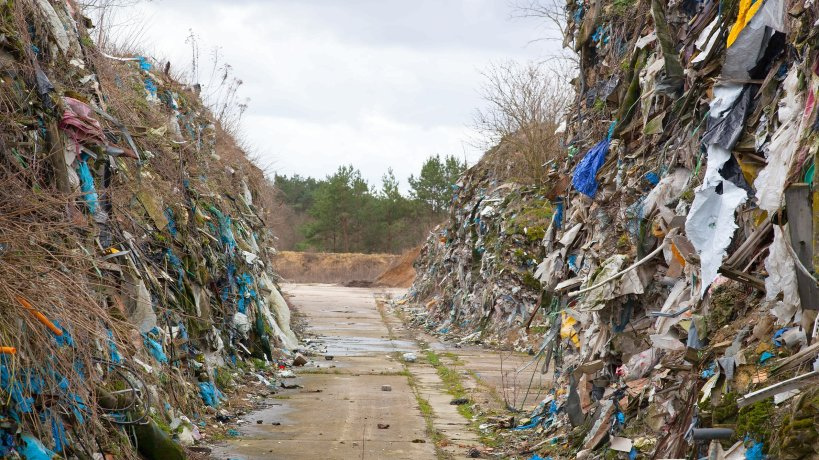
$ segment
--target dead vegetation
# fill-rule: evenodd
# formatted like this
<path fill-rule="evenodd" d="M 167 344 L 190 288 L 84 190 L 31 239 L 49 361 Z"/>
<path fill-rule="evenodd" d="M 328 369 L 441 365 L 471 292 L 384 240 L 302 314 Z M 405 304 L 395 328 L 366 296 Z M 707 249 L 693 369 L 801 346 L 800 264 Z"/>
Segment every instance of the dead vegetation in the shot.
<path fill-rule="evenodd" d="M 184 414 L 209 424 L 203 402 L 215 406 L 218 402 L 203 400 L 215 381 L 214 363 L 240 363 L 251 358 L 274 360 L 287 341 L 296 342 L 285 319 L 288 308 L 271 293 L 278 293 L 267 260 L 273 240 L 268 226 L 271 191 L 264 175 L 200 99 L 197 88 L 180 82 L 142 56 L 109 54 L 96 47 L 86 31 L 88 21 L 75 3 L 25 0 L 0 3 L 0 30 L 3 36 L 0 75 L 0 184 L 0 395 L 3 399 L 0 455 L 7 456 L 33 444 L 42 455 L 87 458 L 182 458 L 182 449 L 171 437 L 182 433 L 170 424 Z M 254 325 L 253 331 L 236 329 L 233 319 L 239 311 Z M 253 291 L 253 302 L 243 303 L 244 293 Z"/>

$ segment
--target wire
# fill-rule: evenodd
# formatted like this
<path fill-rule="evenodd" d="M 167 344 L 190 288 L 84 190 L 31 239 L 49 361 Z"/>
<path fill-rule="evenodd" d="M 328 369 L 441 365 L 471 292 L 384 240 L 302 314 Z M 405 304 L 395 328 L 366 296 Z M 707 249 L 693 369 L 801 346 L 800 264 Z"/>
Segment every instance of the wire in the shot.
<path fill-rule="evenodd" d="M 119 420 L 113 417 L 106 417 L 107 420 L 119 425 L 143 425 L 147 424 L 148 415 L 147 410 L 150 406 L 150 393 L 147 386 L 136 371 L 128 365 L 120 363 L 115 363 L 111 361 L 102 359 L 94 358 L 96 362 L 107 365 L 114 370 L 114 372 L 121 376 L 122 378 L 130 388 L 134 398 L 128 407 L 115 409 L 99 408 L 104 412 L 111 414 L 118 412 L 126 412 L 136 410 L 138 400 L 143 399 L 140 404 L 146 409 L 138 419 L 125 421 Z M 141 391 L 133 382 L 138 382 L 146 391 Z"/>

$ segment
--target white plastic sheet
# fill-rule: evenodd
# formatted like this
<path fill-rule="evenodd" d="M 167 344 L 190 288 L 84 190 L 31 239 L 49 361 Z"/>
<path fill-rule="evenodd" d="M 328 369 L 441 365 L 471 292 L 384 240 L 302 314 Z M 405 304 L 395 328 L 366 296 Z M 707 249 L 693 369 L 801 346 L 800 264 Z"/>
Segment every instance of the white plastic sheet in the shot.
<path fill-rule="evenodd" d="M 718 30 L 712 34 L 713 29 L 717 26 L 720 18 L 718 15 L 700 34 L 695 44 L 696 48 L 702 51 L 692 60 L 692 63 L 704 62 L 709 55 L 712 48 L 721 35 Z"/>
<path fill-rule="evenodd" d="M 581 310 L 597 310 L 602 309 L 607 301 L 620 296 L 620 280 L 614 280 L 588 292 L 578 308 Z M 620 271 L 628 258 L 626 255 L 616 254 L 603 262 L 602 266 L 593 279 L 588 279 L 585 284 L 591 286 L 610 277 Z"/>
<path fill-rule="evenodd" d="M 745 191 L 727 180 L 721 182 L 722 194 L 718 194 L 716 185 L 699 190 L 696 194 L 685 225 L 687 236 L 696 249 L 701 259 L 701 274 L 702 282 L 700 296 L 704 294 L 709 286 L 716 278 L 727 248 L 737 227 L 734 216 L 735 210 L 746 201 L 747 195 Z"/>
<path fill-rule="evenodd" d="M 686 346 L 677 337 L 673 336 L 669 331 L 664 334 L 651 334 L 650 337 L 653 346 L 657 348 L 675 351 L 681 351 L 686 349 Z"/>
<path fill-rule="evenodd" d="M 232 321 L 233 325 L 236 329 L 241 335 L 246 335 L 250 330 L 250 324 L 248 316 L 240 312 L 236 312 L 233 317 Z"/>
<path fill-rule="evenodd" d="M 703 183 L 707 185 L 715 185 L 724 180 L 719 171 L 730 158 L 732 153 L 727 149 L 723 148 L 716 144 L 712 144 L 707 147 L 707 162 L 705 175 Z"/>
<path fill-rule="evenodd" d="M 262 312 L 267 322 L 275 335 L 282 343 L 285 348 L 292 350 L 298 346 L 298 340 L 290 327 L 290 310 L 285 300 L 264 272 L 260 277 L 260 284 L 271 291 L 265 302 L 262 303 Z"/>
<path fill-rule="evenodd" d="M 793 67 L 786 78 L 784 84 L 786 94 L 781 101 L 777 112 L 781 125 L 774 133 L 766 151 L 767 164 L 759 173 L 754 182 L 759 207 L 769 212 L 773 212 L 779 209 L 783 199 L 785 182 L 794 159 L 801 130 L 799 115 L 801 113 L 802 99 L 797 87 L 798 83 L 797 68 Z"/>
<path fill-rule="evenodd" d="M 62 53 L 66 53 L 69 49 L 71 45 L 68 33 L 66 29 L 52 5 L 46 0 L 37 0 L 38 6 L 47 19 L 52 33 L 56 43 Z"/>
<path fill-rule="evenodd" d="M 793 258 L 788 250 L 781 228 L 774 225 L 774 239 L 769 248 L 769 254 L 764 264 L 769 276 L 765 279 L 766 299 L 773 302 L 781 292 L 784 299 L 772 311 L 780 324 L 788 323 L 800 305 L 800 301 Z"/>
<path fill-rule="evenodd" d="M 662 178 L 656 186 L 649 193 L 643 203 L 643 209 L 644 215 L 649 215 L 660 206 L 665 206 L 674 201 L 678 198 L 688 183 L 691 174 L 690 170 L 683 168 L 677 168 L 671 173 Z"/>
<path fill-rule="evenodd" d="M 129 322 L 136 325 L 140 333 L 146 333 L 157 327 L 157 317 L 152 307 L 151 296 L 143 281 L 137 279 L 134 284 L 135 292 L 133 307 L 128 316 Z"/>

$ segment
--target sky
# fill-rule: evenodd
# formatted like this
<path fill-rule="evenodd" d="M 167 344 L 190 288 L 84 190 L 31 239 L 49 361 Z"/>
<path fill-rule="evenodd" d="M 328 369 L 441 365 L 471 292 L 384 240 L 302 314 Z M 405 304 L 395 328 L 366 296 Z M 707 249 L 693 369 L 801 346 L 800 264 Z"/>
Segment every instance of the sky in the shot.
<path fill-rule="evenodd" d="M 206 86 L 211 79 L 214 51 L 218 52 L 220 64 L 229 63 L 235 76 L 243 81 L 238 96 L 250 99 L 242 124 L 243 135 L 259 164 L 272 173 L 323 178 L 344 164 L 353 164 L 371 184 L 377 184 L 390 166 L 406 191 L 408 175 L 418 173 L 424 160 L 432 154 L 455 155 L 473 165 L 482 152 L 480 139 L 470 126 L 476 110 L 483 105 L 480 93 L 482 74 L 493 62 L 541 60 L 552 52 L 553 43 L 541 40 L 549 31 L 542 20 L 518 18 L 510 0 L 156 0 L 121 9 L 108 17 L 114 34 L 124 39 L 136 39 L 143 51 L 161 60 L 170 60 L 173 70 L 190 69 L 192 50 L 186 39 L 193 30 L 199 50 L 199 82 Z"/>

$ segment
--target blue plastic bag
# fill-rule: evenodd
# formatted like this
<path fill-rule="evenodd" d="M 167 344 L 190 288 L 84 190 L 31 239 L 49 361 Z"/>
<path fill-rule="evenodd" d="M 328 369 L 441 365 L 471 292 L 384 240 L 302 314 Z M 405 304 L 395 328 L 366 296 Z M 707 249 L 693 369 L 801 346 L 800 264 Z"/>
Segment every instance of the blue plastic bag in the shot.
<path fill-rule="evenodd" d="M 25 446 L 19 449 L 18 450 L 22 457 L 27 460 L 50 460 L 58 455 L 57 454 L 45 447 L 41 441 L 29 434 L 23 434 L 22 436 Z"/>
<path fill-rule="evenodd" d="M 78 161 L 77 172 L 80 178 L 81 190 L 84 193 L 86 204 L 90 213 L 95 215 L 97 207 L 98 199 L 93 178 L 86 160 L 84 158 Z"/>
<path fill-rule="evenodd" d="M 144 344 L 147 349 L 154 358 L 160 363 L 167 363 L 168 359 L 160 343 L 154 340 L 147 336 L 147 334 L 143 334 Z"/>
<path fill-rule="evenodd" d="M 572 179 L 572 184 L 575 189 L 593 199 L 599 186 L 596 180 L 596 174 L 604 163 L 610 146 L 610 140 L 607 138 L 595 145 L 581 160 L 575 169 Z"/>
<path fill-rule="evenodd" d="M 210 382 L 202 382 L 198 384 L 200 389 L 200 394 L 205 404 L 211 407 L 216 407 L 220 404 L 221 400 L 224 396 L 218 388 L 216 388 L 214 384 Z"/>
<path fill-rule="evenodd" d="M 764 460 L 766 457 L 763 452 L 763 442 L 755 442 L 752 446 L 746 450 L 745 456 L 746 460 Z"/>

